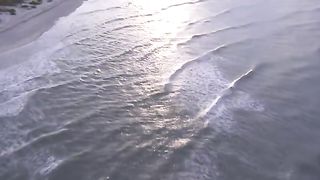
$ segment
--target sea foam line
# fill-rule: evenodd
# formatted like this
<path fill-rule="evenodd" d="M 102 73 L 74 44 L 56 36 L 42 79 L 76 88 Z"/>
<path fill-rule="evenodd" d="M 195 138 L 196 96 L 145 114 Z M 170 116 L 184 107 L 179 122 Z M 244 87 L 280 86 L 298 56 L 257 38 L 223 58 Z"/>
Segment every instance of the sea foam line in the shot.
<path fill-rule="evenodd" d="M 230 94 L 232 89 L 237 85 L 237 83 L 243 79 L 249 76 L 254 72 L 254 68 L 251 68 L 250 70 L 243 74 L 233 81 L 223 90 L 222 89 L 221 95 L 219 95 L 215 98 L 214 99 L 206 108 L 202 110 L 196 115 L 195 119 L 199 119 L 202 118 L 208 114 L 210 110 L 216 106 L 221 100 L 225 96 Z"/>

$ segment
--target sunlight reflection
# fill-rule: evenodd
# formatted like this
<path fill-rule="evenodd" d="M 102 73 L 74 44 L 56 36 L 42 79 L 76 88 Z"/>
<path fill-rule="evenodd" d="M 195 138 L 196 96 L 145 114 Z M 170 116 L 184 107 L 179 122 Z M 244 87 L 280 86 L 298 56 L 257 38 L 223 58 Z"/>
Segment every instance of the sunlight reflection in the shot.
<path fill-rule="evenodd" d="M 143 9 L 147 10 L 152 11 L 156 10 L 160 8 L 160 9 L 171 4 L 171 3 L 175 1 L 165 0 L 133 0 L 132 4 L 133 4 L 141 8 L 142 9 Z"/>
<path fill-rule="evenodd" d="M 170 38 L 171 37 L 176 37 L 177 33 L 183 29 L 180 28 L 184 27 L 184 23 L 188 22 L 192 14 L 190 9 L 188 5 L 176 6 L 177 4 L 181 4 L 181 0 L 180 1 L 168 0 L 155 1 L 145 0 L 136 0 L 132 2 L 139 10 L 147 13 L 151 13 L 154 15 L 153 20 L 149 22 L 144 24 L 144 31 L 148 31 L 152 35 L 161 38 L 165 36 Z"/>

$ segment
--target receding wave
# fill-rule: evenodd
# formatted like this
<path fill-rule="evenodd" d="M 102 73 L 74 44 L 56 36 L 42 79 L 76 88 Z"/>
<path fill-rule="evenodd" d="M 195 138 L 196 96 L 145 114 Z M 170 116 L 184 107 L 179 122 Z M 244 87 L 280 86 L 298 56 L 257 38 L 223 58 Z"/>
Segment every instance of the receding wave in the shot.
<path fill-rule="evenodd" d="M 60 135 L 68 130 L 66 129 L 61 129 L 59 130 L 45 134 L 42 135 L 36 138 L 29 142 L 24 142 L 19 145 L 16 145 L 16 147 L 12 147 L 12 146 L 7 148 L 7 151 L 6 149 L 2 149 L 0 153 L 0 157 L 2 156 L 6 156 L 16 152 L 19 151 L 23 150 L 23 149 L 31 146 L 35 144 L 40 143 L 40 141 L 44 141 L 49 138 L 54 138 L 56 136 Z M 6 141 L 5 139 L 4 141 Z"/>

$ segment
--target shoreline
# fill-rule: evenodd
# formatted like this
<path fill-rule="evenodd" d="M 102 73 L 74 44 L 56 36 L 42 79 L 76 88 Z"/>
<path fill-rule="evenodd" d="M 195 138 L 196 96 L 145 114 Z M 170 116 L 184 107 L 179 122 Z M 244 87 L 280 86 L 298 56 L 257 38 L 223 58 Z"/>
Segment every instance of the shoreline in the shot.
<path fill-rule="evenodd" d="M 54 0 L 54 1 L 40 5 L 36 9 L 28 10 L 19 10 L 17 15 L 12 15 L 6 18 L 8 22 L 0 22 L 1 27 L 0 30 L 0 55 L 6 52 L 17 48 L 27 44 L 35 40 L 52 27 L 59 18 L 66 16 L 75 11 L 83 2 L 83 0 Z M 1 16 L 7 16 L 6 14 Z"/>

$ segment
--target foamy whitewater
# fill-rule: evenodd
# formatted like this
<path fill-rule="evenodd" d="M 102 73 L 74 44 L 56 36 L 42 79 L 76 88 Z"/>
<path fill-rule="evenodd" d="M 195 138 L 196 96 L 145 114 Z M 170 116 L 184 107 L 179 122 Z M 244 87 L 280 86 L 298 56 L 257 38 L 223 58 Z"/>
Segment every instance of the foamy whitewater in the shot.
<path fill-rule="evenodd" d="M 315 0 L 306 1 L 290 0 L 230 0 L 226 1 L 208 0 L 165 0 L 161 1 L 133 0 L 108 1 L 102 0 L 89 0 L 70 15 L 60 18 L 52 28 L 37 39 L 24 46 L 1 53 L 0 58 L 0 180 L 161 180 L 320 180 L 320 110 L 319 86 L 320 72 L 320 45 L 317 40 L 320 36 L 320 4 Z"/>

